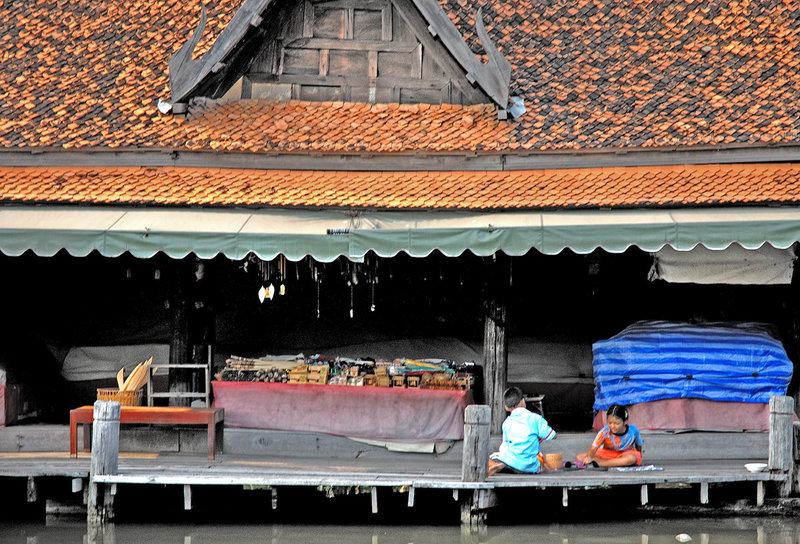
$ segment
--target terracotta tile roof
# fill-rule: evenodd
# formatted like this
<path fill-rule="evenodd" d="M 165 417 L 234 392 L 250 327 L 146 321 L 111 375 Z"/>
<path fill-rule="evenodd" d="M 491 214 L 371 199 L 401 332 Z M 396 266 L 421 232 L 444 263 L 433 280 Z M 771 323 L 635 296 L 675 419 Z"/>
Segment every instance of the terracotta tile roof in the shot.
<path fill-rule="evenodd" d="M 361 151 L 390 152 L 422 150 L 429 151 L 450 151 L 464 148 L 479 151 L 498 151 L 518 147 L 513 125 L 497 120 L 495 108 L 486 105 L 470 106 L 432 105 L 364 104 L 351 103 L 265 102 L 252 100 L 212 103 L 207 107 L 195 108 L 185 123 L 175 129 L 182 147 L 193 149 L 222 148 L 239 151 L 322 151 L 357 152 Z"/>
<path fill-rule="evenodd" d="M 0 167 L 0 201 L 7 203 L 59 203 L 64 204 L 301 207 L 320 207 L 420 209 L 528 209 L 626 207 L 657 207 L 786 203 L 800 203 L 800 164 L 743 165 L 723 165 L 498 171 L 361 172 L 138 167 Z"/>
<path fill-rule="evenodd" d="M 482 109 L 433 107 L 416 111 L 390 107 L 381 112 L 365 106 L 335 106 L 323 115 L 320 104 L 291 103 L 293 123 L 278 116 L 280 107 L 268 102 L 207 108 L 183 122 L 156 113 L 157 99 L 168 99 L 167 58 L 187 40 L 199 18 L 199 4 L 177 0 L 30 0 L 0 2 L 0 148 L 43 147 L 70 148 L 119 147 L 267 151 L 454 151 L 579 149 L 701 145 L 798 143 L 800 132 L 800 3 L 791 1 L 587 0 L 544 2 L 529 0 L 499 0 L 483 7 L 489 32 L 512 63 L 512 92 L 523 96 L 529 112 L 516 121 L 499 123 Z M 209 4 L 208 26 L 198 49 L 205 52 L 242 1 L 221 0 Z M 478 53 L 471 26 L 479 0 L 441 0 L 442 5 Z"/>
<path fill-rule="evenodd" d="M 476 53 L 483 52 L 473 32 L 476 5 L 483 5 L 484 21 L 496 44 L 512 63 L 512 93 L 525 97 L 528 112 L 518 128 L 522 146 L 529 149 L 643 146 L 647 147 L 708 144 L 796 142 L 800 133 L 800 3 L 786 0 L 751 1 L 745 0 L 581 0 L 550 2 L 534 0 L 511 0 L 495 2 L 456 0 L 438 0 Z"/>

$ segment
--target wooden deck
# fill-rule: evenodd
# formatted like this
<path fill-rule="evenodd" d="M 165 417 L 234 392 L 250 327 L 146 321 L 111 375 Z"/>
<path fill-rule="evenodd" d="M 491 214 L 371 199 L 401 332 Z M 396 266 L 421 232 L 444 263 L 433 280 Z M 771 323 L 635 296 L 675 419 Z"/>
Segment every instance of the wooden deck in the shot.
<path fill-rule="evenodd" d="M 120 454 L 118 474 L 96 476 L 95 482 L 106 484 L 172 485 L 183 486 L 186 495 L 191 496 L 191 486 L 261 486 L 278 487 L 291 486 L 320 487 L 402 488 L 409 491 L 409 505 L 413 505 L 415 490 L 440 489 L 457 491 L 558 488 L 562 490 L 562 505 L 567 506 L 569 490 L 639 485 L 642 504 L 648 504 L 647 486 L 677 484 L 699 486 L 699 503 L 707 503 L 709 499 L 709 484 L 752 482 L 755 502 L 762 505 L 765 497 L 765 482 L 785 480 L 785 475 L 767 472 L 751 473 L 737 460 L 691 461 L 655 463 L 664 470 L 639 472 L 601 471 L 593 470 L 559 471 L 534 475 L 510 474 L 494 475 L 484 482 L 462 482 L 460 459 L 444 460 L 426 455 L 411 455 L 382 459 L 334 459 L 239 456 L 222 454 L 212 461 L 199 456 L 180 454 L 145 454 Z M 64 477 L 83 482 L 89 480 L 90 456 L 83 453 L 72 459 L 67 452 L 49 453 L 0 453 L 0 477 Z M 83 485 L 73 485 L 74 490 L 82 489 Z"/>
<path fill-rule="evenodd" d="M 767 459 L 769 447 L 766 433 L 709 433 L 647 434 L 645 463 L 657 466 L 662 470 L 632 472 L 587 470 L 561 471 L 533 475 L 499 474 L 482 481 L 462 482 L 462 444 L 458 442 L 441 455 L 400 453 L 338 437 L 306 433 L 258 432 L 233 428 L 225 432 L 224 453 L 207 460 L 205 433 L 193 430 L 187 435 L 179 427 L 173 431 L 180 449 L 167 453 L 156 453 L 172 443 L 154 430 L 133 430 L 120 440 L 118 468 L 113 474 L 95 474 L 94 485 L 89 485 L 91 454 L 79 452 L 77 458 L 69 457 L 69 430 L 58 427 L 19 428 L 0 431 L 0 449 L 27 450 L 48 445 L 57 452 L 23 451 L 0 453 L 0 478 L 27 478 L 28 502 L 41 501 L 52 486 L 39 484 L 65 478 L 73 493 L 82 493 L 88 514 L 102 510 L 92 510 L 102 492 L 104 504 L 113 506 L 113 496 L 134 486 L 146 494 L 150 486 L 176 486 L 183 491 L 183 508 L 192 510 L 192 490 L 202 486 L 253 487 L 271 489 L 273 508 L 277 505 L 279 488 L 306 488 L 309 493 L 320 493 L 318 487 L 334 494 L 352 487 L 371 494 L 372 512 L 378 512 L 378 498 L 394 492 L 407 493 L 401 500 L 414 507 L 416 498 L 428 498 L 429 489 L 450 492 L 461 503 L 462 527 L 468 525 L 505 497 L 555 488 L 560 501 L 549 492 L 550 507 L 569 506 L 570 494 L 585 489 L 609 489 L 633 486 L 643 505 L 649 504 L 649 491 L 661 487 L 690 487 L 698 493 L 683 506 L 710 503 L 709 493 L 727 496 L 731 484 L 737 484 L 739 498 L 752 499 L 752 504 L 763 505 L 767 493 L 776 494 L 784 490 L 788 475 L 785 471 L 749 473 L 743 463 Z M 594 433 L 565 433 L 547 447 L 569 459 L 591 442 Z M 500 437 L 489 437 L 490 447 L 495 449 Z M 753 494 L 740 495 L 751 483 Z M 727 459 L 711 460 L 719 454 L 728 455 Z M 128 453 L 143 449 L 154 453 Z"/>

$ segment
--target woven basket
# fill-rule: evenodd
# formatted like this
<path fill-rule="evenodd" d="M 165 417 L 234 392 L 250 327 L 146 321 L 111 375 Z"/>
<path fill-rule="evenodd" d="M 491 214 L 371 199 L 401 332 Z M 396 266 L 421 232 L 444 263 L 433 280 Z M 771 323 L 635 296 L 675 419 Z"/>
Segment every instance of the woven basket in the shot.
<path fill-rule="evenodd" d="M 142 388 L 135 391 L 120 391 L 116 388 L 99 388 L 97 391 L 97 400 L 108 401 L 116 401 L 125 406 L 137 406 L 141 405 L 142 397 Z"/>

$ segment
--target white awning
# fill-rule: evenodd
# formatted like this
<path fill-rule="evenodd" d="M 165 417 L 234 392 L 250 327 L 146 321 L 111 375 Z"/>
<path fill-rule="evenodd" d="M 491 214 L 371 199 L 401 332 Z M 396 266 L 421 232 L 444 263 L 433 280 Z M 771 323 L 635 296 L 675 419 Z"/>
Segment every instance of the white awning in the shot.
<path fill-rule="evenodd" d="M 723 250 L 710 250 L 700 246 L 688 251 L 681 252 L 667 246 L 653 254 L 653 263 L 649 276 L 651 280 L 659 279 L 674 283 L 765 285 L 790 284 L 792 279 L 794 264 L 796 257 L 793 249 L 777 249 L 767 244 L 755 250 L 749 250 L 735 244 Z"/>
<path fill-rule="evenodd" d="M 739 208 L 680 210 L 617 210 L 485 213 L 433 211 L 425 212 L 354 212 L 338 210 L 286 210 L 127 208 L 43 206 L 0 208 L 0 251 L 8 255 L 19 255 L 28 250 L 47 257 L 63 249 L 79 257 L 94 251 L 109 257 L 128 252 L 137 257 L 149 257 L 160 251 L 178 259 L 192 253 L 206 259 L 221 253 L 236 260 L 251 252 L 266 260 L 281 254 L 294 261 L 309 255 L 325 263 L 342 256 L 359 261 L 370 250 L 383 257 L 405 252 L 412 256 L 425 256 L 436 250 L 452 257 L 467 251 L 486 257 L 500 250 L 510 255 L 523 255 L 533 248 L 545 254 L 556 254 L 567 248 L 578 253 L 588 253 L 597 248 L 616 253 L 633 246 L 652 253 L 666 246 L 685 252 L 699 245 L 718 251 L 738 242 L 745 249 L 756 249 L 767 243 L 776 248 L 788 248 L 800 239 L 800 208 Z"/>

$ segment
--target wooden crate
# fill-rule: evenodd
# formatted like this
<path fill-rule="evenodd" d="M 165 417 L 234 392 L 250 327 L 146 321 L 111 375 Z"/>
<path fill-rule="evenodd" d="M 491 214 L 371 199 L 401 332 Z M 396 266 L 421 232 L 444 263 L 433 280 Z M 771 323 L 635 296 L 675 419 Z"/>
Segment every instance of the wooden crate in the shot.
<path fill-rule="evenodd" d="M 299 365 L 290 369 L 288 373 L 289 379 L 289 383 L 308 383 L 308 365 L 302 364 L 304 365 Z"/>
<path fill-rule="evenodd" d="M 308 370 L 307 377 L 308 383 L 323 385 L 327 383 L 328 379 L 329 365 L 309 365 Z"/>

